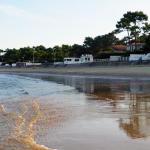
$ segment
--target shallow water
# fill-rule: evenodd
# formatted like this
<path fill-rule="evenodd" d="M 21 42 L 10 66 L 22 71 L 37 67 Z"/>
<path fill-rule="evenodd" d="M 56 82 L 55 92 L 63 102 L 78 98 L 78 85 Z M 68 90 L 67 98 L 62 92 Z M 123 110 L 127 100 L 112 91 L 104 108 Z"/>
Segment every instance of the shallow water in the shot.
<path fill-rule="evenodd" d="M 0 150 L 46 150 L 52 147 L 61 150 L 75 150 L 79 149 L 84 150 L 127 150 L 148 150 L 150 145 L 150 80 L 114 80 L 98 79 L 79 77 L 54 76 L 44 77 L 44 80 L 27 77 L 11 75 L 0 75 Z"/>

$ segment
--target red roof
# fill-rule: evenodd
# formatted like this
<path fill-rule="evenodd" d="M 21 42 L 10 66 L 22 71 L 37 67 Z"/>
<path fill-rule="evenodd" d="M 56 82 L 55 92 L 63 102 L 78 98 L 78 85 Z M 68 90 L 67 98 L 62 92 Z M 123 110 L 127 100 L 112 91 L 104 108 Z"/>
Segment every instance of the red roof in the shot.
<path fill-rule="evenodd" d="M 111 47 L 115 50 L 120 51 L 124 51 L 128 48 L 127 47 L 126 45 L 114 45 Z"/>

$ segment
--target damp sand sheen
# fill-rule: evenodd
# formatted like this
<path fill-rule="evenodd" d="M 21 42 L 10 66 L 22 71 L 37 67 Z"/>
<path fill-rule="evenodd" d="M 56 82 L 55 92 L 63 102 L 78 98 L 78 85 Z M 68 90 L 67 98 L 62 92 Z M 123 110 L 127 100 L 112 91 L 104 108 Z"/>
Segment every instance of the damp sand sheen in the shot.
<path fill-rule="evenodd" d="M 35 140 L 34 139 L 34 131 L 33 127 L 35 123 L 36 124 L 38 120 L 41 116 L 40 107 L 39 103 L 35 101 L 33 101 L 33 102 L 27 105 L 23 105 L 20 107 L 22 107 L 20 112 L 7 112 L 4 105 L 0 105 L 0 146 L 0 150 L 54 150 L 52 149 L 47 147 L 43 145 L 37 144 Z M 31 115 L 26 115 L 28 113 Z"/>
<path fill-rule="evenodd" d="M 137 80 L 121 79 L 123 80 L 88 78 L 78 77 L 52 76 L 44 77 L 44 80 L 25 76 L 9 75 L 3 74 L 5 75 L 0 75 L 0 150 L 50 150 L 54 149 L 63 150 L 123 150 L 149 150 L 150 144 L 150 80 Z"/>

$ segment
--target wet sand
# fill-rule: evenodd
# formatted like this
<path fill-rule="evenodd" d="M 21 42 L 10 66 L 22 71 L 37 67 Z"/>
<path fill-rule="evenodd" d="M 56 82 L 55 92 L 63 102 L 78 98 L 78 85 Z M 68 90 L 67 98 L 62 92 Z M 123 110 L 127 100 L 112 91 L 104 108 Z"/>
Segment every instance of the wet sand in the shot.
<path fill-rule="evenodd" d="M 7 107 L 5 107 L 5 105 L 0 104 L 0 150 L 19 150 L 17 149 L 24 150 L 55 150 L 42 145 L 36 143 L 35 138 L 35 130 L 33 127 L 38 124 L 37 123 L 40 119 L 42 117 L 44 118 L 40 110 L 40 104 L 37 104 L 39 103 L 35 101 L 31 102 L 28 101 L 28 103 L 25 102 L 21 104 L 14 104 L 16 105 L 13 109 L 13 111 L 9 112 L 6 111 Z M 20 110 L 20 111 L 17 110 L 17 106 Z M 12 102 L 11 105 L 14 105 Z"/>
<path fill-rule="evenodd" d="M 35 146 L 39 146 L 39 149 L 51 147 L 60 150 L 111 150 L 127 150 L 149 150 L 150 144 L 150 91 L 150 80 L 124 79 L 118 80 L 94 78 L 89 78 L 77 76 L 48 76 L 39 74 L 38 78 L 44 79 L 45 84 L 40 84 L 40 89 L 36 83 L 35 90 L 41 95 L 38 100 L 31 101 L 29 96 L 26 101 L 21 100 L 18 104 L 18 102 L 4 101 L 1 105 L 5 108 L 5 112 L 4 112 L 2 108 L 1 115 L 14 126 L 14 121 L 11 117 L 7 118 L 7 114 L 3 116 L 3 113 L 12 113 L 13 114 L 17 112 L 26 120 L 26 125 L 21 123 L 22 130 L 17 130 L 17 141 L 22 149 L 26 149 L 30 144 L 37 143 Z M 22 136 L 22 131 L 27 133 L 33 140 L 28 140 L 32 143 L 28 143 L 24 136 L 20 140 L 20 134 Z M 14 144 L 14 150 L 18 149 L 18 143 L 13 141 L 16 136 L 13 136 L 10 141 Z M 12 137 L 6 135 L 8 132 L 0 132 L 0 140 L 3 135 L 7 137 Z M 9 150 L 9 144 L 4 144 L 2 150 Z M 42 90 L 45 89 L 51 92 L 43 95 Z M 27 109 L 29 113 L 24 113 L 24 105 Z M 17 125 L 17 129 L 20 129 L 20 120 Z M 54 87 L 52 83 L 56 83 L 58 85 Z M 35 80 L 37 83 L 42 81 L 39 80 Z M 28 74 L 28 76 L 33 75 L 37 75 L 36 74 Z M 48 90 L 46 86 L 51 85 Z M 28 85 L 33 80 L 30 79 Z M 29 150 L 34 148 L 29 146 Z M 7 131 L 2 128 L 1 127 L 2 131 Z M 23 76 L 20 80 L 24 80 Z M 42 144 L 45 146 L 41 148 Z M 52 88 L 56 89 L 51 91 Z M 2 122 L 5 124 L 4 119 Z M 60 85 L 62 86 L 60 91 Z M 37 112 L 40 112 L 40 116 Z M 9 129 L 14 132 L 14 130 Z M 17 84 L 18 80 L 16 80 Z"/>
<path fill-rule="evenodd" d="M 148 65 L 142 65 L 136 66 L 136 65 L 134 66 L 86 66 L 88 67 L 84 66 L 68 67 L 58 67 L 36 68 L 38 67 L 30 68 L 0 68 L 0 72 L 6 72 L 10 73 L 14 72 L 19 73 L 46 73 L 51 74 L 74 75 L 86 75 L 93 76 L 91 75 L 98 76 L 116 76 L 133 77 L 150 77 L 150 66 Z"/>

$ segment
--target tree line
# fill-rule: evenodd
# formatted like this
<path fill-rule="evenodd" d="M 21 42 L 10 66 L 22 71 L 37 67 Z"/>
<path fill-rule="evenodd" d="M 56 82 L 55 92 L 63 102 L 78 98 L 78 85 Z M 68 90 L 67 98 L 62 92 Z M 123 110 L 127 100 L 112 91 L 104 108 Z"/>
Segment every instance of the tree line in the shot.
<path fill-rule="evenodd" d="M 115 53 L 113 50 L 112 45 L 117 44 L 129 45 L 130 46 L 132 42 L 135 42 L 135 46 L 137 42 L 141 42 L 145 43 L 145 46 L 141 52 L 146 53 L 150 52 L 150 25 L 148 22 L 148 16 L 142 12 L 140 11 L 130 12 L 130 11 L 123 15 L 123 17 L 117 22 L 116 27 L 116 29 L 109 33 L 104 35 L 97 36 L 94 38 L 90 37 L 86 37 L 82 45 L 77 44 L 71 45 L 69 45 L 55 46 L 51 48 L 47 48 L 41 45 L 40 46 L 32 47 L 26 47 L 18 49 L 12 49 L 0 50 L 0 54 L 4 53 L 5 51 L 4 55 L 0 55 L 0 61 L 3 62 L 11 64 L 11 63 L 22 62 L 31 62 L 50 63 L 54 62 L 63 61 L 64 57 L 79 57 L 83 54 L 91 54 L 96 58 L 105 58 L 110 56 L 108 55 L 115 55 Z M 127 32 L 126 36 L 121 39 L 117 39 L 117 35 L 123 32 Z M 125 52 L 124 55 L 128 54 L 131 52 Z M 137 53 L 136 49 L 134 53 Z"/>

